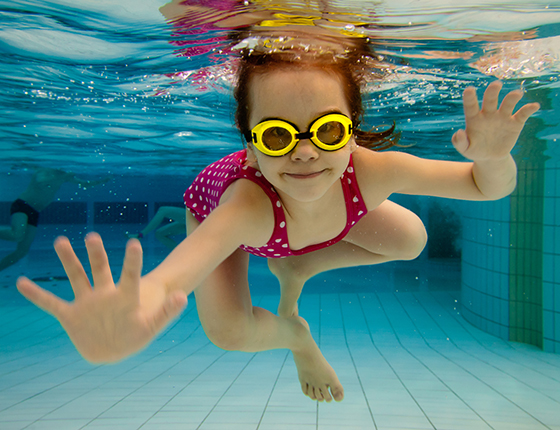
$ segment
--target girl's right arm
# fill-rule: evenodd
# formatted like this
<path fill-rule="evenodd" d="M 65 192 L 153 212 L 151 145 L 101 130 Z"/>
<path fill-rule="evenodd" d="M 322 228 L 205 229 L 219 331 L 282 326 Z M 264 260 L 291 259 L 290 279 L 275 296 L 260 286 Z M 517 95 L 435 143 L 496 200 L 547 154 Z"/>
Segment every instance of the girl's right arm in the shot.
<path fill-rule="evenodd" d="M 220 201 L 219 205 L 194 231 L 190 232 L 188 238 L 176 247 L 158 267 L 144 277 L 143 281 L 164 287 L 168 293 L 179 290 L 189 294 L 220 264 L 241 245 L 260 246 L 266 243 L 272 234 L 274 226 L 274 215 L 270 200 L 258 185 L 247 180 L 237 180 L 226 191 Z"/>
<path fill-rule="evenodd" d="M 133 239 L 128 242 L 123 267 L 118 285 L 114 283 L 106 254 L 100 236 L 92 232 L 85 239 L 93 280 L 92 286 L 84 269 L 66 238 L 58 238 L 55 243 L 55 249 L 69 278 L 75 297 L 74 302 L 68 302 L 43 289 L 28 279 L 23 277 L 18 280 L 18 290 L 31 302 L 57 318 L 82 356 L 90 362 L 98 363 L 118 361 L 144 348 L 174 318 L 180 313 L 186 304 L 188 294 L 210 273 L 241 244 L 260 245 L 270 237 L 273 217 L 270 202 L 263 199 L 263 192 L 240 180 L 216 210 L 153 271 L 141 278 L 142 252 L 140 241 Z"/>

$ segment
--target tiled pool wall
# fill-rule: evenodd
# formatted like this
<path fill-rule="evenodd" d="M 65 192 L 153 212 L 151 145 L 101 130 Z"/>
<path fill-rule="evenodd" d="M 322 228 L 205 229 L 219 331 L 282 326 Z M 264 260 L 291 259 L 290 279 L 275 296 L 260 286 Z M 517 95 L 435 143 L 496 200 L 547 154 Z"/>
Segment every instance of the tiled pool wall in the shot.
<path fill-rule="evenodd" d="M 543 325 L 544 351 L 560 353 L 560 163 L 551 163 L 551 167 L 545 169 L 545 193 L 543 205 L 544 210 L 543 231 Z M 560 159 L 560 149 L 557 145 L 553 150 L 557 153 L 553 156 L 556 160 Z"/>
<path fill-rule="evenodd" d="M 546 94 L 533 94 L 532 98 L 539 101 L 548 114 L 530 120 L 520 139 L 520 148 L 515 155 L 519 171 L 517 188 L 510 197 L 494 202 L 462 203 L 462 314 L 469 322 L 481 329 L 507 340 L 532 344 L 548 352 L 560 352 L 560 161 L 558 121 L 550 115 L 560 108 L 558 97 L 550 97 Z"/>
<path fill-rule="evenodd" d="M 509 198 L 494 202 L 470 203 L 464 206 L 462 221 L 463 230 L 462 267 L 462 312 L 464 317 L 475 326 L 503 339 L 533 344 L 547 351 L 560 353 L 560 227 L 558 221 L 560 217 L 560 170 L 557 163 L 540 172 L 520 171 L 522 176 L 533 177 L 533 183 L 538 182 L 534 175 L 540 176 L 543 181 L 543 194 L 530 196 L 525 179 L 521 179 L 516 193 Z"/>

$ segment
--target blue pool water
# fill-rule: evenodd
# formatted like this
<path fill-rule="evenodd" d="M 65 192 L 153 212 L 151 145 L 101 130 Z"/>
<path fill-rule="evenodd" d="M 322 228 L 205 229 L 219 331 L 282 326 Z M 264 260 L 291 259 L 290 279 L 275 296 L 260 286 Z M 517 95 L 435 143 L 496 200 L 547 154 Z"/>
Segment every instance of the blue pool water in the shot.
<path fill-rule="evenodd" d="M 560 154 L 559 139 L 560 1 L 473 1 L 457 6 L 444 1 L 348 1 L 232 2 L 190 1 L 187 6 L 163 0 L 81 1 L 0 1 L 0 154 L 0 225 L 9 225 L 9 205 L 25 188 L 36 168 L 59 168 L 91 180 L 109 177 L 104 184 L 86 188 L 65 183 L 42 215 L 38 233 L 27 257 L 0 273 L 0 424 L 1 429 L 294 429 L 441 429 L 560 429 Z M 99 231 L 105 242 L 116 278 L 120 270 L 127 234 L 140 231 L 161 206 L 181 206 L 183 192 L 203 166 L 244 145 L 233 123 L 233 66 L 226 19 L 256 25 L 266 19 L 311 19 L 315 26 L 367 38 L 382 60 L 386 74 L 366 84 L 364 124 L 373 126 L 395 122 L 402 135 L 402 151 L 429 158 L 460 160 L 449 139 L 463 124 L 461 94 L 468 85 L 482 89 L 498 77 L 506 90 L 523 88 L 525 102 L 538 101 L 542 108 L 528 123 L 514 154 L 520 171 L 518 188 L 512 196 L 496 202 L 475 203 L 396 195 L 394 200 L 416 212 L 425 223 L 430 237 L 426 250 L 414 261 L 329 272 L 310 280 L 299 304 L 317 342 L 345 385 L 346 399 L 340 404 L 316 404 L 300 394 L 292 358 L 284 350 L 251 354 L 222 351 L 211 344 L 200 327 L 193 299 L 182 316 L 143 352 L 115 366 L 92 366 L 80 358 L 56 321 L 27 303 L 15 290 L 15 281 L 22 273 L 69 301 L 73 294 L 51 245 L 57 235 L 69 236 L 83 262 L 87 261 L 82 239 L 88 231 Z M 249 277 L 254 303 L 275 312 L 279 288 L 263 260 L 253 258 Z M 151 233 L 143 240 L 146 271 L 156 266 L 169 252 Z M 13 250 L 13 243 L 0 240 L 0 259 Z"/>

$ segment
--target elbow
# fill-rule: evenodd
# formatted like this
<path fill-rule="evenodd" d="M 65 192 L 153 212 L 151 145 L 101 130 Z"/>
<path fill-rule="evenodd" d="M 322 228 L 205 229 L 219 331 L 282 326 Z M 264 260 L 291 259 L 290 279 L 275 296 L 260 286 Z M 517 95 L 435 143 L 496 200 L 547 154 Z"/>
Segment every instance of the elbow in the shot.
<path fill-rule="evenodd" d="M 492 161 L 492 160 L 484 162 L 480 161 L 474 163 L 471 172 L 474 185 L 478 191 L 478 198 L 475 200 L 498 200 L 509 195 L 515 190 L 517 183 L 517 168 L 515 162 L 511 156 L 503 160 Z"/>
<path fill-rule="evenodd" d="M 517 177 L 515 176 L 506 184 L 494 190 L 482 190 L 479 188 L 480 193 L 483 197 L 482 200 L 492 201 L 499 200 L 506 197 L 510 195 L 515 191 L 517 184 Z"/>

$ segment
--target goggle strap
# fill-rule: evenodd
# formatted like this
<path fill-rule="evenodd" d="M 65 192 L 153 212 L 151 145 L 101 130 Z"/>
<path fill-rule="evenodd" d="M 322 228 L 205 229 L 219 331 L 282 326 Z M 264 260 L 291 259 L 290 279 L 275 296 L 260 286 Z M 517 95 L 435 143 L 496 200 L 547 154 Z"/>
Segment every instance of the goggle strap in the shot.
<path fill-rule="evenodd" d="M 252 140 L 256 138 L 256 135 L 250 131 L 245 131 L 243 134 L 247 143 L 255 142 Z"/>
<path fill-rule="evenodd" d="M 306 139 L 310 139 L 313 137 L 313 133 L 309 131 L 305 132 L 298 133 L 295 135 L 295 139 L 299 140 Z"/>

